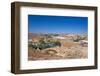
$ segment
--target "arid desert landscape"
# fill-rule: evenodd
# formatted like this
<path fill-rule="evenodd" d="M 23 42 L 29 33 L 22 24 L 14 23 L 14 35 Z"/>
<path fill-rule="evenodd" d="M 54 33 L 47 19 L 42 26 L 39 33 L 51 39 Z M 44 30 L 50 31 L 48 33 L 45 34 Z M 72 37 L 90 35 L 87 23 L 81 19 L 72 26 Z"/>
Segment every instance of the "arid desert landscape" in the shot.
<path fill-rule="evenodd" d="M 29 36 L 28 41 L 28 60 L 47 60 L 62 59 L 83 59 L 88 57 L 88 43 L 87 34 L 79 34 L 81 35 L 75 34 L 51 34 L 47 33 L 49 34 L 37 33 L 29 33 L 28 36 L 29 34 L 28 38 Z"/>
<path fill-rule="evenodd" d="M 69 16 L 65 16 L 49 15 L 28 15 L 28 59 L 29 61 L 36 60 L 51 60 L 68 59 L 84 59 L 88 58 L 88 17 L 83 17 Z"/>

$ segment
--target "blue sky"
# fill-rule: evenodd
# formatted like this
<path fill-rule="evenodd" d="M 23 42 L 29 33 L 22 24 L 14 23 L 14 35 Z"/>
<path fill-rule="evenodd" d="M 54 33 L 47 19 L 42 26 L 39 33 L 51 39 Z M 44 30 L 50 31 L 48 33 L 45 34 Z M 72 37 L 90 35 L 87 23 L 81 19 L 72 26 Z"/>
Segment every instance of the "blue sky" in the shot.
<path fill-rule="evenodd" d="M 41 15 L 28 15 L 28 28 L 29 32 L 36 33 L 68 33 L 81 34 L 89 32 L 88 31 L 88 17 L 75 17 L 71 16 L 73 17 L 69 16 L 55 16 Z"/>

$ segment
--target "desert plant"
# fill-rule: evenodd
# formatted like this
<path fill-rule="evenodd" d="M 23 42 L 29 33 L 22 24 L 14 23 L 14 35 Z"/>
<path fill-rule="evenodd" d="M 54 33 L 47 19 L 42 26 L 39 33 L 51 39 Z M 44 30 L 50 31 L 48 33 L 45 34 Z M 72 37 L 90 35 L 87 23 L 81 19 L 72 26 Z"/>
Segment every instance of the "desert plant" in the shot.
<path fill-rule="evenodd" d="M 40 39 L 39 42 L 40 44 L 44 44 L 45 43 L 44 39 Z"/>
<path fill-rule="evenodd" d="M 81 37 L 77 35 L 77 36 L 73 38 L 74 43 L 75 42 L 79 42 L 81 39 Z"/>
<path fill-rule="evenodd" d="M 61 45 L 60 41 L 56 41 L 55 44 L 57 46 L 61 46 Z"/>
<path fill-rule="evenodd" d="M 32 45 L 33 50 L 34 49 L 37 49 L 39 47 L 36 45 Z"/>

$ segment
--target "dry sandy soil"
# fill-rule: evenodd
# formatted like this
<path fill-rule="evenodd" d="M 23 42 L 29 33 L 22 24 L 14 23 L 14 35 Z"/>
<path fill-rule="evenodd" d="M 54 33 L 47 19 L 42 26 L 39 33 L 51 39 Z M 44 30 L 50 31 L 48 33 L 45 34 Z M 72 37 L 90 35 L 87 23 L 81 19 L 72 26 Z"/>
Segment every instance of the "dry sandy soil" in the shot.
<path fill-rule="evenodd" d="M 35 51 L 31 48 L 28 49 L 28 60 L 47 60 L 62 59 L 81 59 L 89 57 L 88 56 L 88 48 L 86 47 L 81 46 L 79 43 L 71 42 L 65 42 L 67 43 L 63 42 L 62 41 L 62 46 L 61 47 L 57 47 L 49 48 L 42 50 L 37 50 L 34 52 Z"/>

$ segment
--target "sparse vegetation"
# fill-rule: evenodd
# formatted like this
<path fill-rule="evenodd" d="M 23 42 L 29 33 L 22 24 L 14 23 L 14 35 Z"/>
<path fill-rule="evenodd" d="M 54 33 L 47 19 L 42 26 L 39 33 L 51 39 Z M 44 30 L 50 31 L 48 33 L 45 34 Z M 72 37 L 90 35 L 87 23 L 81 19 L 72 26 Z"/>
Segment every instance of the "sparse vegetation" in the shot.
<path fill-rule="evenodd" d="M 29 60 L 40 60 L 55 59 L 63 59 L 61 58 L 66 59 L 72 59 L 83 58 L 87 58 L 87 46 L 83 47 L 83 46 L 80 45 L 85 43 L 86 44 L 88 43 L 84 42 L 84 40 L 87 40 L 87 36 L 85 34 L 84 36 L 78 35 L 73 35 L 73 38 L 72 36 L 67 38 L 65 35 L 62 35 L 61 38 L 59 34 L 36 34 L 35 33 L 36 37 L 35 35 L 32 39 L 33 40 L 29 42 L 28 45 L 29 54 L 28 57 L 29 55 Z M 81 41 L 82 40 L 83 40 L 83 42 Z M 81 44 L 80 41 L 82 42 Z M 68 40 L 69 38 L 69 42 Z"/>
<path fill-rule="evenodd" d="M 46 40 L 43 39 L 39 40 L 39 42 L 34 42 L 29 44 L 29 47 L 32 47 L 34 49 L 38 49 L 42 50 L 48 48 L 54 47 L 57 46 L 61 46 L 61 43 L 60 42 L 56 40 L 57 41 L 53 40 L 49 40 L 45 41 Z"/>

